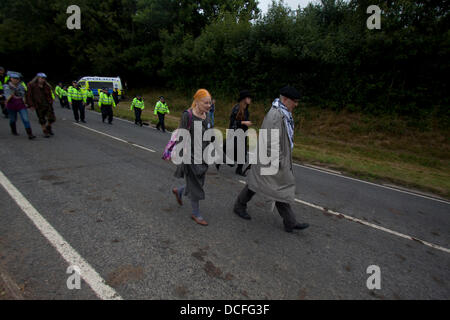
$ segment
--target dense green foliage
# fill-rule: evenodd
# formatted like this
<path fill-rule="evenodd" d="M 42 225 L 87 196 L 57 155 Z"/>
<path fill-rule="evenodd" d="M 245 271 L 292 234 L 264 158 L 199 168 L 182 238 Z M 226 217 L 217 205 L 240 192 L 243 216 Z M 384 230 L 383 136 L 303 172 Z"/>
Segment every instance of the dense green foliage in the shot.
<path fill-rule="evenodd" d="M 244 88 L 253 90 L 258 98 L 273 97 L 281 86 L 287 83 L 297 86 L 302 92 L 306 102 L 335 109 L 363 110 L 374 113 L 393 113 L 409 115 L 433 114 L 449 119 L 449 91 L 450 57 L 449 2 L 427 0 L 359 1 L 324 0 L 293 12 L 282 3 L 273 3 L 267 14 L 262 16 L 257 7 L 257 0 L 231 0 L 134 0 L 76 1 L 82 10 L 81 30 L 68 30 L 66 26 L 66 8 L 73 3 L 68 0 L 17 0 L 0 2 L 0 64 L 11 70 L 22 71 L 28 78 L 38 71 L 47 72 L 52 80 L 69 80 L 85 75 L 120 76 L 128 81 L 129 86 L 169 86 L 178 90 L 191 90 L 198 87 L 205 87 L 216 93 L 233 94 Z M 366 25 L 368 5 L 376 4 L 382 9 L 381 30 L 369 30 Z"/>

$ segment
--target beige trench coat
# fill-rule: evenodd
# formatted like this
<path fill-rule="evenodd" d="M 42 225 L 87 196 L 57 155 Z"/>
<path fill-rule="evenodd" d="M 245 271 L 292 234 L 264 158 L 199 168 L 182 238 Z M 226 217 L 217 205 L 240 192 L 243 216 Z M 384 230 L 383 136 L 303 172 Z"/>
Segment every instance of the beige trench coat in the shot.
<path fill-rule="evenodd" d="M 283 113 L 277 109 L 271 108 L 265 117 L 261 129 L 268 129 L 268 141 L 267 154 L 271 155 L 270 146 L 270 129 L 279 129 L 279 167 L 278 172 L 274 175 L 261 175 L 259 170 L 263 167 L 270 167 L 270 165 L 262 165 L 258 159 L 258 164 L 253 164 L 248 174 L 248 183 L 249 189 L 271 200 L 287 203 L 294 203 L 296 187 L 292 164 L 292 152 L 286 127 Z"/>

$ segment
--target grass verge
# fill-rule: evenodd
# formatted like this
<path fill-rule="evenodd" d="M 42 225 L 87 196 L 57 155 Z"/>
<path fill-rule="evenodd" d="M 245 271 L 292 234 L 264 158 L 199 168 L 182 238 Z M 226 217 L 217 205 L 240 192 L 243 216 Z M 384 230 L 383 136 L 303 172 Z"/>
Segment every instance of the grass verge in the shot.
<path fill-rule="evenodd" d="M 419 127 L 411 125 L 411 119 L 392 116 L 377 117 L 347 112 L 338 113 L 328 110 L 305 106 L 299 106 L 296 121 L 295 148 L 293 154 L 294 159 L 304 163 L 318 165 L 340 171 L 348 175 L 379 183 L 387 182 L 426 192 L 430 192 L 450 200 L 450 133 L 448 128 L 442 128 L 434 119 L 424 119 L 428 125 Z M 181 114 L 192 102 L 192 94 L 184 94 L 168 90 L 147 89 L 142 92 L 147 106 L 142 115 L 142 119 L 146 122 L 156 125 L 158 117 L 153 114 L 154 106 L 160 95 L 165 96 L 171 113 L 166 116 L 166 128 L 171 131 L 177 128 Z M 215 126 L 223 131 L 228 127 L 229 113 L 236 102 L 228 97 L 215 97 L 216 101 Z M 254 102 L 250 107 L 250 117 L 257 129 L 261 124 L 265 114 L 270 107 L 271 100 Z M 114 111 L 115 116 L 134 121 L 134 112 L 130 110 L 131 98 L 120 102 Z"/>

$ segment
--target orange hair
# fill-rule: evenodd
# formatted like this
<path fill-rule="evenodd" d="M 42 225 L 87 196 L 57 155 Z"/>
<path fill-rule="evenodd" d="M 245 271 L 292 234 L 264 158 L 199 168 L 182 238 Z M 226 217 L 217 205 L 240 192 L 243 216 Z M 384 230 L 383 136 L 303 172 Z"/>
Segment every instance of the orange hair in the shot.
<path fill-rule="evenodd" d="M 205 97 L 211 97 L 211 94 L 205 89 L 198 89 L 193 98 L 194 100 L 191 106 L 192 109 L 195 105 L 196 101 L 197 101 Z"/>

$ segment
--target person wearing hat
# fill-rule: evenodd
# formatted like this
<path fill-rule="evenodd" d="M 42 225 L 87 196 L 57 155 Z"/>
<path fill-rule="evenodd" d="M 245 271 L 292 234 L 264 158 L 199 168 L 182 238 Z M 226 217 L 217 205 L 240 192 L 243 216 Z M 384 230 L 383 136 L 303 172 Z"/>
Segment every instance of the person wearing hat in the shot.
<path fill-rule="evenodd" d="M 165 126 L 164 121 L 166 112 L 168 114 L 170 113 L 167 105 L 163 96 L 161 96 L 159 101 L 156 104 L 154 111 L 154 115 L 157 115 L 159 120 L 157 126 L 156 125 L 157 130 L 161 130 L 159 128 L 161 127 L 163 132 L 165 132 Z"/>
<path fill-rule="evenodd" d="M 33 135 L 28 115 L 27 108 L 24 101 L 26 93 L 24 87 L 20 84 L 20 80 L 21 76 L 17 73 L 13 72 L 10 75 L 10 81 L 3 86 L 5 99 L 6 108 L 8 112 L 11 130 L 12 135 L 18 135 L 16 126 L 17 114 L 18 112 L 20 116 L 30 140 L 37 138 Z"/>
<path fill-rule="evenodd" d="M 60 103 L 60 105 L 63 109 L 63 104 L 61 99 L 62 95 L 62 86 L 63 88 L 62 82 L 58 82 L 58 84 L 55 88 L 55 93 L 58 98 L 58 99 Z"/>
<path fill-rule="evenodd" d="M 276 129 L 279 133 L 278 141 L 279 158 L 277 159 L 278 165 L 278 170 L 267 170 L 272 164 L 264 165 L 259 162 L 251 167 L 248 175 L 247 184 L 240 193 L 235 202 L 233 211 L 242 218 L 250 220 L 251 218 L 247 211 L 247 204 L 252 198 L 257 193 L 270 200 L 276 207 L 284 222 L 284 228 L 286 232 L 291 232 L 295 229 L 301 230 L 307 228 L 309 225 L 305 223 L 298 223 L 291 206 L 294 202 L 295 196 L 295 179 L 293 171 L 292 158 L 292 151 L 294 147 L 294 122 L 292 114 L 295 107 L 297 107 L 300 94 L 294 87 L 286 86 L 281 89 L 279 98 L 274 100 L 271 108 L 265 117 L 261 129 L 268 130 L 268 137 L 266 140 L 267 155 L 272 154 L 272 143 L 277 143 L 271 140 L 271 130 Z"/>
<path fill-rule="evenodd" d="M 142 99 L 142 95 L 138 94 L 133 100 L 130 108 L 131 112 L 134 108 L 135 118 L 135 124 L 139 124 L 142 128 L 143 123 L 141 119 L 141 114 L 145 107 L 143 97 Z"/>
<path fill-rule="evenodd" d="M 5 86 L 8 82 L 10 78 L 6 73 L 6 69 L 0 66 L 0 102 L 1 110 L 5 118 L 8 118 L 8 112 L 6 108 L 5 102 L 6 100 L 4 94 L 4 84 Z"/>
<path fill-rule="evenodd" d="M 252 123 L 249 119 L 249 105 L 251 104 L 252 98 L 250 91 L 246 90 L 242 90 L 239 95 L 238 102 L 233 108 L 231 112 L 230 118 L 229 129 L 234 130 L 242 129 L 245 133 L 252 124 Z M 243 172 L 242 169 L 244 165 L 243 163 L 238 163 L 235 173 L 244 177 L 246 172 L 250 167 L 249 165 Z M 234 158 L 233 160 L 236 164 L 237 160 L 238 149 L 238 138 L 234 136 Z M 244 143 L 245 151 L 245 159 L 247 156 L 248 149 L 247 144 L 248 140 L 246 136 Z M 223 146 L 224 150 L 224 154 L 226 154 L 226 143 L 225 141 Z M 216 164 L 217 171 L 221 165 Z"/>
<path fill-rule="evenodd" d="M 98 104 L 101 110 L 102 116 L 102 122 L 104 123 L 105 119 L 108 118 L 108 123 L 112 125 L 113 117 L 113 106 L 115 109 L 116 105 L 112 95 L 109 92 L 108 88 L 103 88 L 102 92 L 100 94 Z"/>
<path fill-rule="evenodd" d="M 45 137 L 47 138 L 54 134 L 52 130 L 52 125 L 56 120 L 53 108 L 53 100 L 52 88 L 46 80 L 47 76 L 43 73 L 38 73 L 34 79 L 28 83 L 27 98 L 27 103 L 30 108 L 34 108 L 38 117 L 41 126 Z"/>
<path fill-rule="evenodd" d="M 68 100 L 68 87 L 65 85 L 64 85 L 59 92 L 60 92 L 61 98 L 61 106 L 70 110 L 70 108 Z"/>
<path fill-rule="evenodd" d="M 68 101 L 71 105 L 73 112 L 75 120 L 78 123 L 81 118 L 81 122 L 86 123 L 85 118 L 85 111 L 86 97 L 84 93 L 79 86 L 78 82 L 74 80 L 73 82 L 72 80 L 72 84 L 73 85 L 68 88 Z"/>
<path fill-rule="evenodd" d="M 90 105 L 91 109 L 91 110 L 95 110 L 94 105 L 94 95 L 92 90 L 88 87 L 87 87 L 85 91 L 86 101 L 86 106 Z"/>

